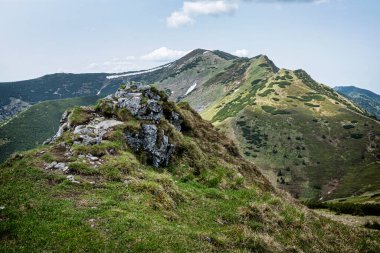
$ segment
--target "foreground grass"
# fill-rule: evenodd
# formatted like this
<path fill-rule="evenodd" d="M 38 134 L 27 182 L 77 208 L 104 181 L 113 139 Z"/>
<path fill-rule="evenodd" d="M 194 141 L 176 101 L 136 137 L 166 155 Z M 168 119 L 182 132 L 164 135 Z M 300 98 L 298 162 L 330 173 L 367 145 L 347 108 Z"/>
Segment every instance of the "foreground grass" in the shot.
<path fill-rule="evenodd" d="M 0 212 L 0 252 L 123 252 L 282 252 L 286 251 L 301 252 L 375 252 L 379 250 L 378 233 L 357 230 L 318 216 L 283 196 L 263 190 L 254 186 L 225 189 L 218 187 L 210 187 L 196 180 L 190 180 L 176 176 L 164 171 L 156 171 L 149 167 L 141 166 L 131 153 L 125 152 L 116 160 L 111 157 L 103 157 L 107 162 L 102 167 L 94 169 L 93 173 L 78 174 L 74 177 L 82 183 L 76 184 L 67 181 L 65 175 L 57 172 L 49 172 L 41 169 L 41 164 L 54 158 L 54 151 L 44 148 L 46 153 L 41 155 L 39 150 L 30 151 L 22 158 L 14 158 L 0 167 L 0 206 L 4 207 Z M 107 177 L 111 163 L 118 177 Z"/>

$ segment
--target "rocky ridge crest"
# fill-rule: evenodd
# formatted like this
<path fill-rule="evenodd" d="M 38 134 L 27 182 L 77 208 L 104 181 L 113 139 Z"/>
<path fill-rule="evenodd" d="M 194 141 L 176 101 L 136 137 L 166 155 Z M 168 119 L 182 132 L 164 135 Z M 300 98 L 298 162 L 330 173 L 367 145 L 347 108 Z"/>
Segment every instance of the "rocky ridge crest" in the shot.
<path fill-rule="evenodd" d="M 53 143 L 60 139 L 66 132 L 70 132 L 73 136 L 72 140 L 73 144 L 89 146 L 94 145 L 101 144 L 105 136 L 118 125 L 122 125 L 124 121 L 132 121 L 136 120 L 140 122 L 140 126 L 135 128 L 126 128 L 124 131 L 124 140 L 134 152 L 144 152 L 147 156 L 148 162 L 157 168 L 163 166 L 167 166 L 176 147 L 174 144 L 171 144 L 169 137 L 159 125 L 162 120 L 169 122 L 176 130 L 181 131 L 183 119 L 180 114 L 168 108 L 167 95 L 151 86 L 138 83 L 120 87 L 115 94 L 107 96 L 105 99 L 101 100 L 95 110 L 87 107 L 83 107 L 79 109 L 83 115 L 78 114 L 75 110 L 67 111 L 63 114 L 60 127 L 55 136 L 45 142 L 45 144 Z M 73 118 L 79 118 L 74 121 Z"/>

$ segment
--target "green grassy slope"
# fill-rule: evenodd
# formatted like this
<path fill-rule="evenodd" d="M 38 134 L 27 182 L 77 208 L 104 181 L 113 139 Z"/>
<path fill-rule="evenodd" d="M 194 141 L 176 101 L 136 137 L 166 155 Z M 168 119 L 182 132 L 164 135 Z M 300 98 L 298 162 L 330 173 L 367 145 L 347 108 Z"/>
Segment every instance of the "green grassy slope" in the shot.
<path fill-rule="evenodd" d="M 252 66 L 245 74 L 246 78 L 236 91 L 215 102 L 202 113 L 203 117 L 210 120 L 223 131 L 236 141 L 247 158 L 255 162 L 272 181 L 280 187 L 289 191 L 295 196 L 303 198 L 318 198 L 329 199 L 337 197 L 346 197 L 354 194 L 358 195 L 368 191 L 378 190 L 380 186 L 379 162 L 380 156 L 380 133 L 379 122 L 370 118 L 359 108 L 330 88 L 314 81 L 302 70 L 293 71 L 287 70 L 281 70 L 277 73 L 271 70 L 266 58 L 262 57 L 252 61 Z"/>
<path fill-rule="evenodd" d="M 88 105 L 95 104 L 99 97 L 95 96 L 93 97 L 86 97 L 69 99 L 55 100 L 42 102 L 34 105 L 14 118 L 4 125 L 0 126 L 0 163 L 4 161 L 11 153 L 18 151 L 27 150 L 35 147 L 54 135 L 58 129 L 59 125 L 59 122 L 63 112 L 67 109 L 76 105 Z"/>
<path fill-rule="evenodd" d="M 252 164 L 242 158 L 231 141 L 218 132 L 185 104 L 176 106 L 164 105 L 178 112 L 184 120 L 184 132 L 179 132 L 164 119 L 158 126 L 178 148 L 167 168 L 155 169 L 149 166 L 141 153 L 133 153 L 125 143 L 124 130 L 139 126 L 135 118 L 125 119 L 122 125 L 113 130 L 102 144 L 87 146 L 73 143 L 74 135 L 67 131 L 58 143 L 65 141 L 74 154 L 66 157 L 66 149 L 59 144 L 40 147 L 17 156 L 0 165 L 0 252 L 7 252 L 181 252 L 375 252 L 380 250 L 379 232 L 348 227 L 317 215 L 294 201 L 288 195 L 273 189 Z M 43 169 L 52 161 L 65 162 L 70 167 L 69 172 L 79 183 L 70 182 L 63 172 Z M 100 156 L 100 164 L 95 165 L 79 155 L 89 153 Z"/>

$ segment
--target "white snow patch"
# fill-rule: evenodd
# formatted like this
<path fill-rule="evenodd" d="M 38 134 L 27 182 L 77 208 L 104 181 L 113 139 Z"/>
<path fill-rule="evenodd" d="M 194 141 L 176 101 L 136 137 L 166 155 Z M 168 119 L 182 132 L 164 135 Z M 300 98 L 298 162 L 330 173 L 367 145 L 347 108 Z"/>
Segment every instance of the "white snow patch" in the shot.
<path fill-rule="evenodd" d="M 60 89 L 60 88 L 59 88 L 52 94 L 57 95 L 62 95 L 59 93 Z"/>
<path fill-rule="evenodd" d="M 190 93 L 194 90 L 197 85 L 197 82 L 195 82 L 192 86 L 191 85 L 187 91 L 184 96 L 188 95 Z"/>
<path fill-rule="evenodd" d="M 209 51 L 205 51 L 204 53 L 203 51 L 203 55 L 207 54 L 208 52 L 209 54 Z"/>
<path fill-rule="evenodd" d="M 105 77 L 108 79 L 113 79 L 121 77 L 133 76 L 136 75 L 143 74 L 155 71 L 161 69 L 165 67 L 169 67 L 171 65 L 169 64 L 159 67 L 157 67 L 152 69 L 146 70 L 130 73 L 123 74 L 117 75 L 113 75 Z"/>

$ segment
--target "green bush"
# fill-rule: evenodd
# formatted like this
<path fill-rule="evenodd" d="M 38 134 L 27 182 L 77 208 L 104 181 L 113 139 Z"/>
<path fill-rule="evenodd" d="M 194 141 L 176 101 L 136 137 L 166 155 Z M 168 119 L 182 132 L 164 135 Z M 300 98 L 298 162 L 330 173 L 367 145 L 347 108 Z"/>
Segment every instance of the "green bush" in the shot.
<path fill-rule="evenodd" d="M 351 136 L 351 138 L 356 139 L 361 139 L 363 136 L 363 134 L 359 133 L 352 133 Z"/>
<path fill-rule="evenodd" d="M 317 104 L 314 104 L 306 102 L 305 104 L 304 102 L 305 105 L 311 107 L 315 107 L 316 108 L 321 106 Z"/>
<path fill-rule="evenodd" d="M 261 106 L 261 107 L 264 111 L 273 115 L 284 114 L 290 114 L 290 112 L 286 110 L 280 109 L 276 109 L 275 107 L 264 105 L 265 106 Z"/>
<path fill-rule="evenodd" d="M 250 83 L 253 85 L 255 85 L 263 81 L 262 79 L 257 79 L 255 80 L 254 80 Z"/>
<path fill-rule="evenodd" d="M 346 124 L 348 125 L 343 125 L 343 128 L 346 129 L 351 129 L 356 127 L 354 125 Z"/>
<path fill-rule="evenodd" d="M 364 225 L 364 227 L 371 229 L 380 230 L 380 223 L 376 221 L 372 221 L 371 223 L 371 221 L 367 221 Z"/>
<path fill-rule="evenodd" d="M 347 214 L 355 215 L 359 216 L 368 215 L 380 216 L 380 203 L 352 203 L 348 202 L 346 203 L 342 203 L 322 202 L 314 200 L 309 200 L 302 203 L 306 205 L 306 206 L 312 209 L 328 209 L 337 213 L 338 214 L 342 214 L 340 213 Z"/>
<path fill-rule="evenodd" d="M 273 89 L 267 89 L 269 90 L 265 90 L 264 92 L 257 94 L 262 97 L 266 97 L 268 95 L 273 92 L 275 92 L 275 90 Z"/>
<path fill-rule="evenodd" d="M 291 83 L 287 81 L 280 81 L 273 83 L 276 84 L 281 88 L 286 88 L 286 87 L 291 85 Z"/>

